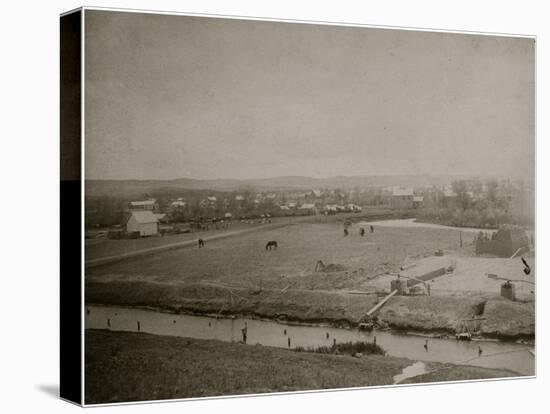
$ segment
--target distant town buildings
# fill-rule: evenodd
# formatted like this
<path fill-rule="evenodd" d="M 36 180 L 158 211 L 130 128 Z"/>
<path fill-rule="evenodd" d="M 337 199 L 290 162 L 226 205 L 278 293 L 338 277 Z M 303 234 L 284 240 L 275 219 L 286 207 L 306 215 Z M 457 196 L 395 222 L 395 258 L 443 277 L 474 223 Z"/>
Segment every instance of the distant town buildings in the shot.
<path fill-rule="evenodd" d="M 253 219 L 268 215 L 275 216 L 291 216 L 295 215 L 357 213 L 369 208 L 411 210 L 408 214 L 427 221 L 493 228 L 506 223 L 527 224 L 533 221 L 534 190 L 527 185 L 509 180 L 489 180 L 471 179 L 454 181 L 440 185 L 424 185 L 412 187 L 396 186 L 370 186 L 347 188 L 307 188 L 265 191 L 261 192 L 246 188 L 239 191 L 181 190 L 172 194 L 164 189 L 153 194 L 156 198 L 146 198 L 134 200 L 110 198 L 99 198 L 87 201 L 86 222 L 88 227 L 115 226 L 142 235 L 150 235 L 165 231 L 165 227 L 174 223 L 199 222 L 222 220 L 230 218 Z M 138 214 L 146 211 L 152 214 Z"/>

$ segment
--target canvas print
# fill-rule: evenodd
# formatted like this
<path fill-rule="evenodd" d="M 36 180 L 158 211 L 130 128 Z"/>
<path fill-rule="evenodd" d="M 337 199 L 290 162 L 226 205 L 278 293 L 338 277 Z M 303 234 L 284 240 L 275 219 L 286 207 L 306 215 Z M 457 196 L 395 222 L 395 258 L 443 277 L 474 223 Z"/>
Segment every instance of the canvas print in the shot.
<path fill-rule="evenodd" d="M 130 402 L 535 376 L 535 38 L 528 36 L 497 35 L 206 16 L 86 9 L 83 18 L 83 147 L 84 235 L 84 400 L 86 404 Z"/>

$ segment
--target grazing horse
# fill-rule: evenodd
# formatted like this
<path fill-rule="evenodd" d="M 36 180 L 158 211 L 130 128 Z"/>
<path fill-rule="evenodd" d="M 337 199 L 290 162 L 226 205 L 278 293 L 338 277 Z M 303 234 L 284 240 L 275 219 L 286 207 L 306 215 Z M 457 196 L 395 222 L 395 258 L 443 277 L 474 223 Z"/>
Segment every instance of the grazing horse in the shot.
<path fill-rule="evenodd" d="M 274 249 L 276 250 L 278 246 L 277 241 L 268 241 L 266 245 L 266 250 L 270 250 Z"/>
<path fill-rule="evenodd" d="M 198 241 L 198 246 L 199 248 L 203 248 L 205 245 L 204 240 L 201 238 L 199 238 Z"/>

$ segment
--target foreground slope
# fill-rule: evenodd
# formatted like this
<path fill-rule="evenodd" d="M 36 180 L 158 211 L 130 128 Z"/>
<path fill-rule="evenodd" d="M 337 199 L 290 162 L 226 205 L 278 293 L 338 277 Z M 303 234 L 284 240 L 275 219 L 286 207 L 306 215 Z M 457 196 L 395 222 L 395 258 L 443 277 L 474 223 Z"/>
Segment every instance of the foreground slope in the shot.
<path fill-rule="evenodd" d="M 274 392 L 385 385 L 393 384 L 393 377 L 413 362 L 407 359 L 373 355 L 357 358 L 349 356 L 308 353 L 268 347 L 223 342 L 132 333 L 97 331 L 86 331 L 86 403 L 109 403 L 125 401 L 136 401 Z M 492 378 L 514 376 L 511 371 L 461 367 L 461 377 L 468 377 L 470 369 L 475 377 Z M 445 380 L 445 369 L 437 380 Z"/>

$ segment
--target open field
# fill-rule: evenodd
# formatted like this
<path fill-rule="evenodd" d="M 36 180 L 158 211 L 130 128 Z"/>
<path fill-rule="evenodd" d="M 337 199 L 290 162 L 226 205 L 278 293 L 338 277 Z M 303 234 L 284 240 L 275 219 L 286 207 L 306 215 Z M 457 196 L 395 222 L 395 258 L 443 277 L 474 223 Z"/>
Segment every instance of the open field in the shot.
<path fill-rule="evenodd" d="M 456 234 L 447 230 L 427 229 L 375 228 L 375 232 L 360 238 L 358 228 L 352 227 L 350 236 L 344 238 L 340 222 L 318 223 L 303 222 L 275 229 L 268 229 L 211 242 L 203 249 L 196 248 L 172 250 L 87 270 L 88 280 L 137 280 L 182 283 L 195 283 L 207 280 L 221 282 L 239 286 L 281 288 L 287 287 L 305 289 L 368 289 L 369 277 L 388 271 L 396 271 L 407 257 L 430 255 L 437 249 L 449 250 L 458 248 L 459 240 Z M 333 263 L 345 266 L 346 270 L 341 272 L 319 273 L 313 272 L 318 259 L 327 264 Z M 280 244 L 277 250 L 266 252 L 265 243 L 270 240 L 275 240 Z"/>
<path fill-rule="evenodd" d="M 98 331 L 86 331 L 86 384 L 85 397 L 86 403 L 100 403 L 245 394 L 383 385 L 393 384 L 393 377 L 413 363 L 409 359 L 370 355 L 359 358 L 343 355 L 335 355 L 301 352 L 261 346 L 254 346 L 214 341 L 130 333 Z M 508 371 L 465 367 L 460 367 L 460 375 L 464 376 L 480 374 L 485 378 L 503 377 L 515 375 Z"/>
<path fill-rule="evenodd" d="M 517 283 L 518 298 L 527 303 L 511 302 L 499 297 L 501 281 L 487 278 L 487 273 L 494 273 L 506 278 L 533 280 L 533 275 L 524 276 L 519 258 L 505 259 L 472 256 L 473 233 L 462 234 L 463 248 L 460 248 L 459 232 L 453 229 L 413 226 L 400 227 L 375 225 L 375 232 L 361 237 L 357 225 L 351 227 L 349 236 L 343 237 L 342 223 L 331 217 L 312 217 L 309 221 L 293 222 L 282 227 L 268 228 L 211 241 L 202 250 L 195 247 L 169 250 L 87 269 L 86 280 L 86 303 L 111 305 L 149 307 L 172 312 L 238 314 L 269 318 L 280 318 L 297 321 L 357 324 L 378 300 L 376 292 L 389 292 L 390 281 L 395 278 L 395 272 L 414 277 L 434 269 L 453 265 L 452 273 L 430 280 L 431 296 L 393 297 L 378 313 L 379 320 L 392 328 L 417 331 L 453 331 L 458 321 L 475 315 L 487 317 L 481 332 L 489 336 L 506 338 L 533 337 L 535 330 L 532 285 Z M 343 265 L 345 270 L 330 272 L 315 272 L 316 260 Z M 280 245 L 277 250 L 265 251 L 265 242 L 276 239 Z M 441 257 L 432 255 L 436 249 L 443 249 L 446 254 Z M 399 269 L 402 264 L 415 264 L 404 272 Z M 356 292 L 369 292 L 373 294 L 351 294 Z"/>
<path fill-rule="evenodd" d="M 230 224 L 226 229 L 220 226 L 217 230 L 215 225 L 211 225 L 208 230 L 198 231 L 180 234 L 169 234 L 162 236 L 154 236 L 135 239 L 129 239 L 113 240 L 104 238 L 98 239 L 85 239 L 85 245 L 86 261 L 138 251 L 160 247 L 172 244 L 195 240 L 200 237 L 203 238 L 245 230 L 259 229 L 267 227 L 273 227 L 266 224 L 262 224 L 256 223 L 252 224 L 235 221 Z M 273 218 L 272 224 L 279 224 L 286 221 L 283 219 Z"/>
<path fill-rule="evenodd" d="M 370 219 L 378 220 L 382 218 L 400 217 L 407 213 L 397 210 L 391 210 L 383 208 L 371 208 L 362 213 L 346 213 L 330 216 L 319 215 L 305 216 L 271 217 L 271 223 L 260 223 L 259 219 L 242 221 L 237 219 L 230 222 L 228 228 L 217 227 L 212 223 L 207 230 L 197 231 L 181 234 L 170 234 L 146 237 L 135 239 L 129 239 L 111 240 L 106 238 L 90 239 L 85 239 L 85 258 L 87 262 L 98 259 L 161 247 L 195 240 L 199 238 L 208 238 L 243 231 L 263 230 L 288 224 L 303 222 L 318 223 L 336 222 L 341 223 L 347 219 L 355 221 Z"/>

